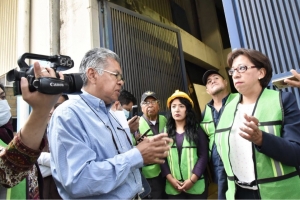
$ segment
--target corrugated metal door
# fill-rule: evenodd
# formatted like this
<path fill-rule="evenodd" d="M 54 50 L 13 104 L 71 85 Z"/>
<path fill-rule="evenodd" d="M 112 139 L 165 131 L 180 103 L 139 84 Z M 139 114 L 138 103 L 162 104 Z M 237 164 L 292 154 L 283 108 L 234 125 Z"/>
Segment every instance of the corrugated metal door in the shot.
<path fill-rule="evenodd" d="M 294 69 L 300 72 L 300 44 L 299 40 L 300 36 L 299 32 L 300 22 L 299 18 L 300 14 L 299 10 L 300 4 L 300 0 L 223 0 L 223 4 L 228 28 L 231 45 L 232 49 L 242 47 L 255 49 L 260 51 L 269 57 L 273 65 L 273 79 L 286 76 L 291 74 L 288 70 Z M 297 99 L 299 108 L 300 106 L 300 102 L 299 89 L 295 88 L 284 89 L 294 93 Z"/>
<path fill-rule="evenodd" d="M 168 97 L 177 89 L 187 92 L 187 83 L 180 37 L 179 30 L 167 26 L 154 21 L 146 17 L 119 6 L 103 0 L 99 5 L 100 15 L 100 32 L 101 46 L 108 48 L 114 51 L 120 56 L 122 68 L 125 80 L 124 88 L 134 94 L 139 102 L 142 93 L 148 90 L 153 90 L 157 95 L 161 102 L 160 108 L 162 112 L 166 111 L 166 102 Z"/>

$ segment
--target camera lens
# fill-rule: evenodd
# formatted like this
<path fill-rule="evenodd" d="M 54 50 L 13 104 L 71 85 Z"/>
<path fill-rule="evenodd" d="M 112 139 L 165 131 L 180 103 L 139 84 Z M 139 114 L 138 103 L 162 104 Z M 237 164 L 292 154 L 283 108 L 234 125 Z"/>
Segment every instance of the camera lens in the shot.
<path fill-rule="evenodd" d="M 67 61 L 66 62 L 66 58 L 61 58 L 60 61 L 60 65 L 65 66 Z"/>
<path fill-rule="evenodd" d="M 68 59 L 67 62 L 67 66 L 71 68 L 73 67 L 73 61 L 70 59 Z"/>

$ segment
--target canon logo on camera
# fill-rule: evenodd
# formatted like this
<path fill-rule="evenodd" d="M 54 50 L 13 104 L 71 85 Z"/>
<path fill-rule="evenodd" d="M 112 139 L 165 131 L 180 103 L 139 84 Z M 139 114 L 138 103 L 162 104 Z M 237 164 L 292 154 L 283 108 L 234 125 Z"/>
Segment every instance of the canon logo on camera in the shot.
<path fill-rule="evenodd" d="M 50 85 L 50 86 L 54 87 L 59 86 L 64 87 L 64 84 L 62 83 L 55 83 L 51 82 Z"/>

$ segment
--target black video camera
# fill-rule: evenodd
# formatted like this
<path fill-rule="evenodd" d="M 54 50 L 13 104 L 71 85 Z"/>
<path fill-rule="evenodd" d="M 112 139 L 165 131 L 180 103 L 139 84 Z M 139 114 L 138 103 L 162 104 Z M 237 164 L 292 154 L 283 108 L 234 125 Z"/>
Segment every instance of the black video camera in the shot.
<path fill-rule="evenodd" d="M 14 91 L 15 96 L 21 94 L 21 90 L 20 83 L 21 77 L 27 78 L 29 85 L 29 90 L 32 92 L 37 90 L 38 91 L 45 94 L 55 94 L 64 93 L 69 94 L 76 93 L 80 93 L 83 83 L 81 76 L 81 73 L 64 74 L 64 80 L 59 79 L 58 71 L 62 71 L 73 68 L 74 64 L 73 60 L 68 56 L 60 55 L 48 56 L 36 54 L 28 53 L 24 53 L 18 60 L 18 64 L 20 68 L 20 72 L 15 69 L 9 71 L 6 76 L 7 80 L 11 82 L 14 81 L 13 85 Z M 31 59 L 42 60 L 46 61 L 51 62 L 51 68 L 53 68 L 56 73 L 57 78 L 47 77 L 35 78 L 33 66 L 28 66 L 25 61 L 25 59 Z"/>

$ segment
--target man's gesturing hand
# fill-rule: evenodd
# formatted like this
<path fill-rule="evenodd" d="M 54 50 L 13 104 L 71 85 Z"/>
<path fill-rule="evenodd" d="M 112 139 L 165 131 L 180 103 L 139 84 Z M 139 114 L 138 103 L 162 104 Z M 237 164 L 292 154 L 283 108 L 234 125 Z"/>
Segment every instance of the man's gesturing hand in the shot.
<path fill-rule="evenodd" d="M 170 148 L 169 143 L 171 143 L 172 139 L 168 138 L 166 133 L 162 133 L 150 138 L 145 138 L 142 142 L 137 145 L 137 149 L 140 151 L 144 161 L 144 164 L 154 164 L 154 163 L 158 164 L 162 164 L 165 162 L 165 158 L 169 155 L 168 154 Z"/>

